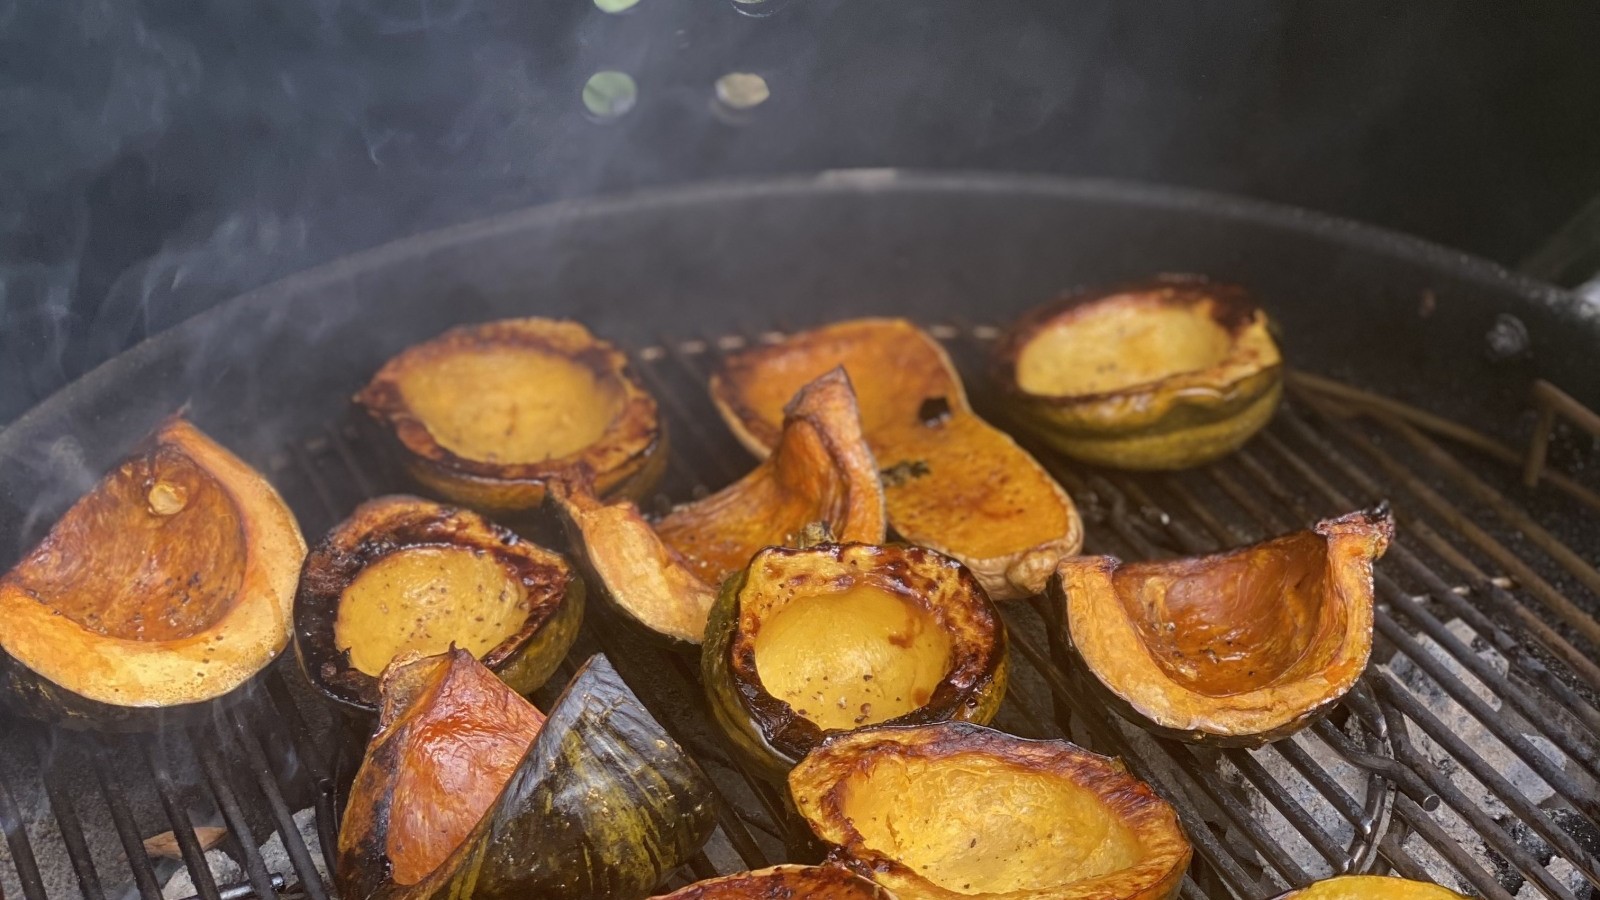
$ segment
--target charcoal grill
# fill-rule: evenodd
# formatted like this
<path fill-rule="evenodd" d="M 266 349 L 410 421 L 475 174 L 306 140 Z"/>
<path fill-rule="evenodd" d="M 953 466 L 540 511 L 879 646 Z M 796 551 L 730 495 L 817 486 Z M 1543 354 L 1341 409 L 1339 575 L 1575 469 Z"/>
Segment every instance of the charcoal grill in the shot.
<path fill-rule="evenodd" d="M 1387 500 L 1397 513 L 1400 539 L 1381 564 L 1374 666 L 1333 715 L 1292 739 L 1255 751 L 1200 748 L 1152 739 L 1096 704 L 1079 674 L 1063 666 L 1053 619 L 1037 601 L 1006 606 L 1018 671 L 997 726 L 1027 737 L 1065 737 L 1120 758 L 1176 805 L 1197 852 L 1182 895 L 1263 898 L 1329 873 L 1379 871 L 1443 880 L 1489 898 L 1600 896 L 1600 627 L 1595 620 L 1600 515 L 1585 487 L 1525 489 L 1515 468 L 1439 435 L 1427 419 L 1369 399 L 1364 387 L 1422 404 L 1503 444 L 1517 441 L 1530 380 L 1545 377 L 1593 406 L 1600 328 L 1561 294 L 1420 242 L 1294 211 L 1165 189 L 1012 177 L 857 173 L 702 188 L 546 208 L 396 244 L 242 297 L 138 347 L 74 384 L 0 435 L 0 546 L 8 564 L 136 437 L 176 407 L 271 476 L 313 539 L 366 497 L 407 487 L 393 462 L 366 443 L 350 418 L 347 397 L 388 354 L 457 322 L 528 313 L 575 315 L 631 349 L 642 376 L 661 400 L 675 446 L 657 507 L 719 488 L 753 464 L 714 414 L 704 385 L 721 354 L 824 320 L 876 311 L 909 314 L 949 347 L 983 411 L 982 358 L 1006 319 L 1065 288 L 1168 271 L 1198 271 L 1251 285 L 1281 322 L 1294 373 L 1286 406 L 1269 428 L 1235 456 L 1192 472 L 1132 475 L 1083 467 L 1036 450 L 1084 511 L 1089 551 L 1138 559 L 1208 551 L 1290 530 L 1325 514 Z M 231 705 L 149 736 L 95 736 L 6 720 L 0 747 L 0 885 L 6 897 L 156 898 L 172 869 L 187 868 L 197 897 L 327 896 L 315 857 L 330 858 L 343 786 L 360 754 L 360 735 L 305 690 L 292 660 L 281 660 Z M 606 652 L 630 685 L 719 785 L 716 835 L 671 884 L 817 853 L 777 792 L 734 762 L 708 724 L 693 661 L 637 643 L 595 611 L 556 683 L 592 652 Z M 242 865 L 214 877 L 192 829 L 205 823 L 229 829 L 222 848 Z M 177 833 L 181 860 L 151 861 L 141 841 L 166 830 Z M 1485 337 L 1502 317 L 1515 316 L 1526 345 L 1487 347 Z"/>

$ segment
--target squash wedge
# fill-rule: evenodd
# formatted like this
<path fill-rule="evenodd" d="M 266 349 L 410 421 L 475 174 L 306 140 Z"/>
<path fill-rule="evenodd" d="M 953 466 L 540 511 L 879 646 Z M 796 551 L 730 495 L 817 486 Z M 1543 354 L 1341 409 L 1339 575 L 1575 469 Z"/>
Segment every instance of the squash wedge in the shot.
<path fill-rule="evenodd" d="M 874 457 L 862 433 L 857 403 L 851 380 L 842 369 L 833 369 L 798 387 L 783 411 L 772 454 L 742 479 L 714 495 L 676 508 L 655 525 L 657 533 L 708 585 L 720 585 L 727 576 L 744 568 L 756 551 L 764 547 L 793 544 L 807 526 L 821 522 L 838 541 L 881 543 L 885 533 L 885 501 Z"/>
<path fill-rule="evenodd" d="M 680 649 L 699 646 L 705 631 L 707 616 L 723 579 L 744 567 L 754 553 L 770 545 L 794 544 L 809 527 L 820 524 L 825 532 L 848 540 L 881 541 L 885 531 L 883 497 L 872 456 L 862 437 L 851 384 L 842 371 L 834 371 L 801 388 L 787 410 L 777 452 L 737 483 L 710 497 L 678 507 L 652 528 L 630 501 L 600 502 L 583 473 L 551 483 L 551 501 L 568 532 L 570 543 L 602 597 L 632 626 Z"/>
<path fill-rule="evenodd" d="M 295 602 L 295 645 L 300 664 L 314 688 L 355 714 L 374 714 L 379 704 L 379 677 L 394 658 L 405 653 L 437 654 L 456 646 L 469 651 L 517 692 L 527 694 L 544 684 L 570 649 L 582 621 L 585 600 L 583 579 L 561 555 L 536 545 L 470 511 L 410 496 L 396 495 L 368 500 L 328 533 L 307 556 Z"/>
<path fill-rule="evenodd" d="M 182 418 L 171 418 L 62 516 L 45 538 L 0 581 L 0 642 L 6 673 L 3 692 L 9 705 L 30 717 L 110 730 L 138 730 L 158 726 L 162 717 L 232 692 L 269 664 L 289 642 L 293 588 L 306 548 L 295 518 L 271 485 L 258 473 Z"/>
<path fill-rule="evenodd" d="M 1128 469 L 1178 469 L 1199 465 L 1233 452 L 1270 420 L 1282 395 L 1282 360 L 1266 315 L 1243 289 L 1192 277 L 1168 276 L 1151 282 L 1072 295 L 1023 316 L 996 345 L 993 376 L 1006 398 L 1006 405 L 1018 424 L 1064 454 L 1090 463 Z"/>
<path fill-rule="evenodd" d="M 624 353 L 575 322 L 526 317 L 454 328 L 389 360 L 354 398 L 395 448 L 410 475 L 430 493 L 488 513 L 511 513 L 534 509 L 542 503 L 548 481 L 584 466 L 603 495 L 637 497 L 651 490 L 666 464 L 666 435 L 656 402 L 631 370 Z"/>
<path fill-rule="evenodd" d="M 1224 553 L 1201 557 L 1124 564 L 1111 557 L 1084 557 L 1063 561 L 1051 594 L 1065 614 L 1065 634 L 1070 651 L 1110 704 L 1131 720 L 1165 737 L 1230 746 L 1254 746 L 1292 734 L 1331 708 L 1363 675 L 1371 652 L 1373 623 L 1373 566 L 1393 538 L 1393 518 L 1382 508 L 1318 522 L 1310 529 Z"/>
<path fill-rule="evenodd" d="M 896 900 L 890 892 L 868 880 L 841 869 L 815 866 L 779 865 L 759 870 L 738 873 L 697 882 L 669 894 L 660 896 L 655 900 L 790 900 L 795 897 L 810 900 Z"/>
<path fill-rule="evenodd" d="M 710 380 L 713 401 L 742 444 L 763 457 L 777 445 L 783 405 L 799 386 L 833 367 L 844 366 L 857 388 L 862 427 L 882 472 L 890 526 L 904 539 L 958 559 L 970 569 L 994 600 L 1013 599 L 1041 592 L 1059 560 L 1080 550 L 1083 526 L 1072 500 L 1036 461 L 1006 435 L 973 414 L 957 372 L 939 344 L 911 323 L 901 319 L 862 319 L 833 324 L 730 356 Z"/>
<path fill-rule="evenodd" d="M 965 897 L 1016 900 L 1159 900 L 1176 895 L 1193 852 L 1172 807 L 1117 762 L 1061 741 L 1030 741 L 964 722 L 925 726 L 872 728 L 831 737 L 792 771 L 788 784 L 797 809 L 819 839 L 833 847 L 829 859 L 885 886 L 903 900 L 960 900 Z"/>
<path fill-rule="evenodd" d="M 432 657 L 402 656 L 384 673 L 379 728 L 353 781 L 338 840 L 337 888 L 350 900 L 387 900 L 533 897 L 568 900 L 603 897 L 633 900 L 646 896 L 665 874 L 697 852 L 713 829 L 712 786 L 625 686 L 603 655 L 586 662 L 546 718 L 463 650 Z"/>
<path fill-rule="evenodd" d="M 769 775 L 780 776 L 830 735 L 879 724 L 908 725 L 955 720 L 987 723 L 996 715 L 1006 692 L 1009 671 L 1007 638 L 999 612 L 964 566 L 934 551 L 905 545 L 825 544 L 805 549 L 771 547 L 756 554 L 745 570 L 726 582 L 711 615 L 701 659 L 703 678 L 714 719 L 745 758 Z"/>

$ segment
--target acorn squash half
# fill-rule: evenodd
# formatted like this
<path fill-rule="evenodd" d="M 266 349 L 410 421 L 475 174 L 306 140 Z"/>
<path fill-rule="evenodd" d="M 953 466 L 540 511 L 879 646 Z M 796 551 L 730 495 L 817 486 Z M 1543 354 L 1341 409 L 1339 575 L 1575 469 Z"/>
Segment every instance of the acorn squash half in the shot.
<path fill-rule="evenodd" d="M 1156 900 L 1176 895 L 1192 853 L 1173 808 L 1119 763 L 1063 741 L 1029 741 L 966 722 L 923 726 L 873 728 L 831 737 L 789 774 L 790 791 L 800 813 L 820 839 L 833 847 L 829 859 L 879 883 L 904 900 L 958 900 L 962 898 L 1005 898 L 1009 900 Z"/>
<path fill-rule="evenodd" d="M 30 717 L 116 730 L 155 727 L 162 716 L 229 693 L 269 664 L 289 642 L 293 588 L 306 547 L 295 519 L 273 487 L 257 472 L 182 418 L 171 418 L 62 516 L 45 538 L 0 581 L 0 644 L 8 671 L 3 692 L 10 705 Z"/>
<path fill-rule="evenodd" d="M 354 398 L 396 446 L 409 473 L 432 494 L 489 513 L 528 511 L 541 505 L 548 480 L 585 466 L 602 495 L 637 497 L 647 492 L 664 472 L 667 438 L 655 401 L 632 372 L 624 353 L 575 322 L 525 317 L 458 327 L 392 357 Z"/>
<path fill-rule="evenodd" d="M 1242 288 L 1191 277 L 1170 276 L 1150 282 L 1072 295 L 1027 314 L 997 343 L 993 374 L 1017 423 L 1065 455 L 1096 464 L 1129 469 L 1177 469 L 1199 465 L 1233 452 L 1270 420 L 1282 396 L 1282 361 L 1265 314 Z"/>
<path fill-rule="evenodd" d="M 302 668 L 315 688 L 350 711 L 371 714 L 379 705 L 379 677 L 394 658 L 405 653 L 437 654 L 454 647 L 465 649 L 519 693 L 531 693 L 548 679 L 575 641 L 584 609 L 584 583 L 563 556 L 527 541 L 471 511 L 398 494 L 367 501 L 333 529 L 307 555 L 295 604 L 295 646 Z"/>
<path fill-rule="evenodd" d="M 712 785 L 632 694 L 603 655 L 588 660 L 546 717 L 461 649 L 431 657 L 401 657 L 383 674 L 380 724 L 352 784 L 338 839 L 337 888 L 346 900 L 445 900 L 537 897 L 552 900 L 645 897 L 666 873 L 698 851 L 713 829 Z"/>
<path fill-rule="evenodd" d="M 815 866 L 779 865 L 773 867 L 700 881 L 667 895 L 662 895 L 655 900 L 793 900 L 798 897 L 808 900 L 896 900 L 892 894 L 877 884 L 841 869 Z"/>
<path fill-rule="evenodd" d="M 1320 521 L 1310 529 L 1217 555 L 1124 564 L 1111 557 L 1081 557 L 1062 562 L 1051 594 L 1065 612 L 1065 634 L 1071 652 L 1112 705 L 1131 720 L 1166 737 L 1229 746 L 1255 746 L 1296 732 L 1332 707 L 1363 675 L 1371 652 L 1373 621 L 1373 565 L 1393 538 L 1393 520 L 1386 508 Z"/>
<path fill-rule="evenodd" d="M 781 775 L 831 734 L 879 724 L 905 725 L 957 720 L 987 723 L 997 713 L 1008 683 L 1008 651 L 1005 629 L 997 610 L 970 573 L 957 562 L 934 551 L 905 545 L 826 544 L 804 549 L 770 548 L 757 554 L 743 572 L 727 580 L 711 613 L 702 655 L 703 678 L 714 719 L 744 756 L 771 775 Z"/>
<path fill-rule="evenodd" d="M 1079 514 L 1067 494 L 1024 449 L 973 413 L 958 374 L 940 344 L 908 321 L 899 319 L 860 319 L 833 324 L 730 356 L 710 380 L 714 403 L 742 443 L 760 456 L 770 452 L 778 440 L 783 405 L 800 385 L 835 366 L 845 367 L 857 390 L 862 427 L 883 474 L 889 524 L 906 541 L 933 549 L 964 562 L 994 600 L 1012 599 L 1041 592 L 1059 559 L 1078 552 L 1083 538 Z"/>
<path fill-rule="evenodd" d="M 1279 896 L 1278 900 L 1463 900 L 1462 895 L 1435 884 L 1388 876 L 1338 876 L 1313 883 L 1306 887 Z"/>

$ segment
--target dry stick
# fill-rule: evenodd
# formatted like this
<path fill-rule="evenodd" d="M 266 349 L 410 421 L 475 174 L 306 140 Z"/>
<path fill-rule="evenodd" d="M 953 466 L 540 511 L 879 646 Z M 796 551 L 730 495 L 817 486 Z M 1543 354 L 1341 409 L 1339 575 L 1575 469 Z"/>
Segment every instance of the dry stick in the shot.
<path fill-rule="evenodd" d="M 1385 413 L 1417 427 L 1468 446 L 1496 460 L 1521 468 L 1526 464 L 1523 455 L 1475 430 L 1407 404 L 1326 378 L 1298 370 L 1290 370 L 1286 377 L 1293 388 L 1340 400 L 1360 414 Z M 1600 510 L 1600 494 L 1559 472 L 1544 472 L 1541 476 L 1551 484 L 1596 510 Z"/>

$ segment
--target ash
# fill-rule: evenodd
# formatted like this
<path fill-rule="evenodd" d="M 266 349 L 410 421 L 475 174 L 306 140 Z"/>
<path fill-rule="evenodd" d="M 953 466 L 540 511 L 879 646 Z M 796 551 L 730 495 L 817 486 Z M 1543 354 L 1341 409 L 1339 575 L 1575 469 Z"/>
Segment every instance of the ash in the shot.
<path fill-rule="evenodd" d="M 1445 694 L 1442 688 L 1410 659 L 1398 653 L 1387 663 L 1375 668 L 1388 675 L 1430 711 L 1444 727 L 1477 752 L 1491 770 L 1500 774 L 1518 791 L 1549 814 L 1559 827 L 1581 822 L 1541 777 L 1465 708 Z M 1408 735 L 1423 764 L 1445 773 L 1470 803 L 1482 810 L 1546 867 L 1548 874 L 1579 900 L 1596 897 L 1586 879 L 1569 861 L 1557 855 L 1510 812 L 1498 797 L 1466 770 L 1462 763 L 1425 733 L 1418 724 L 1408 721 Z M 1546 893 L 1488 845 L 1463 816 L 1445 802 L 1431 816 L 1449 838 L 1457 842 L 1478 867 L 1495 877 L 1505 889 L 1520 898 L 1545 897 Z M 1426 652 L 1508 722 L 1536 751 L 1581 782 L 1582 776 L 1559 749 L 1496 696 L 1444 648 L 1425 635 L 1417 639 Z M 1411 832 L 1401 845 L 1438 883 L 1469 893 L 1472 885 L 1422 837 Z M 1507 661 L 1463 621 L 1451 619 L 1446 628 L 1502 676 L 1507 673 Z"/>
<path fill-rule="evenodd" d="M 294 814 L 295 825 L 315 867 L 325 885 L 330 881 L 327 865 L 321 853 L 314 811 L 308 808 Z M 260 847 L 263 864 L 269 874 L 281 874 L 292 886 L 298 878 L 280 834 L 274 833 L 268 841 Z M 246 882 L 248 877 L 238 863 L 221 850 L 215 849 L 206 852 L 205 857 L 214 879 L 219 888 Z M 188 900 L 199 895 L 187 867 L 181 867 L 167 882 L 162 891 L 163 900 Z"/>

